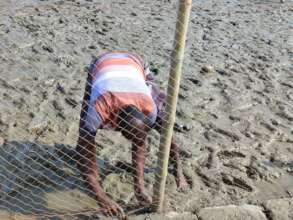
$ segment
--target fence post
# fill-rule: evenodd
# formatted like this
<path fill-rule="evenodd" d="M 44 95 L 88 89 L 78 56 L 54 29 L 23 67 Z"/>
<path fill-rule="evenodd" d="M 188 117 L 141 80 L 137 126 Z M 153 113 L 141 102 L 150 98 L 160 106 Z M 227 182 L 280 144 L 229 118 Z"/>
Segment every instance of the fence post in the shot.
<path fill-rule="evenodd" d="M 174 47 L 173 51 L 171 55 L 171 67 L 169 77 L 168 88 L 167 92 L 166 115 L 163 122 L 158 157 L 158 173 L 156 173 L 156 180 L 154 185 L 153 206 L 154 211 L 158 212 L 162 212 L 164 198 L 166 179 L 168 171 L 168 164 L 169 160 L 170 148 L 174 124 L 176 115 L 176 110 L 182 67 L 184 55 L 184 51 L 189 18 L 192 2 L 192 0 L 179 0 L 179 8 L 177 18 L 177 22 L 176 26 Z"/>

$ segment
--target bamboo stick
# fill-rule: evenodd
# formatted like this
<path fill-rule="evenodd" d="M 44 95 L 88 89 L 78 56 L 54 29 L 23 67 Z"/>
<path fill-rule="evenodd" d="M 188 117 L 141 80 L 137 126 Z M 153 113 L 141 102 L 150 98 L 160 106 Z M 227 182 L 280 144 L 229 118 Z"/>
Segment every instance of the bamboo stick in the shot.
<path fill-rule="evenodd" d="M 177 18 L 174 47 L 173 51 L 171 55 L 171 66 L 168 85 L 167 96 L 166 115 L 164 119 L 161 136 L 158 157 L 158 173 L 156 173 L 156 179 L 154 187 L 153 203 L 153 207 L 154 211 L 158 212 L 162 212 L 163 206 L 164 197 L 166 180 L 168 171 L 168 165 L 170 152 L 170 148 L 176 114 L 176 108 L 177 104 L 180 81 L 184 55 L 185 44 L 188 26 L 188 22 L 192 3 L 192 0 L 179 0 L 179 8 Z"/>

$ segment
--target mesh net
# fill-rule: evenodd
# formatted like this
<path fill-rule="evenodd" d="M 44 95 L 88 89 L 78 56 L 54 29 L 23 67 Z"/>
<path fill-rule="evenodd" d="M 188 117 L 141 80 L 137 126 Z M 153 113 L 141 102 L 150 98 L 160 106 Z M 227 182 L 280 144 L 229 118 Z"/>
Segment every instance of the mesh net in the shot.
<path fill-rule="evenodd" d="M 111 199 L 122 207 L 127 214 L 145 211 L 134 189 L 137 185 L 133 178 L 137 166 L 133 166 L 132 157 L 136 156 L 132 142 L 123 137 L 122 133 L 100 128 L 95 137 L 95 151 L 76 150 L 80 131 L 88 133 L 79 128 L 80 113 L 84 112 L 83 105 L 86 85 L 91 85 L 87 80 L 88 74 L 83 67 L 89 64 L 93 57 L 104 51 L 120 50 L 133 51 L 144 56 L 144 60 L 150 62 L 150 68 L 155 77 L 154 83 L 165 91 L 167 84 L 177 8 L 177 1 L 158 0 L 154 1 L 130 0 L 119 1 L 77 0 L 55 0 L 49 1 L 27 0 L 0 1 L 0 200 L 0 219 L 11 213 L 29 216 L 23 219 L 55 217 L 77 219 L 98 218 L 103 212 L 94 192 L 85 181 L 85 173 L 98 170 L 99 176 L 96 180 Z M 188 124 L 175 124 L 177 143 L 181 146 L 180 153 L 190 185 L 191 191 L 185 193 L 178 190 L 175 175 L 167 175 L 166 202 L 170 210 L 196 212 L 203 207 L 236 204 L 255 204 L 262 208 L 267 199 L 292 198 L 292 110 L 292 77 L 290 37 L 291 25 L 289 0 L 282 5 L 275 1 L 235 1 L 211 0 L 197 2 L 192 12 L 185 64 L 183 68 L 184 82 L 180 87 L 177 119 Z M 138 144 L 145 137 L 144 188 L 152 196 L 159 154 L 160 122 L 157 129 L 152 128 L 145 136 L 135 137 Z M 96 157 L 95 164 L 85 172 L 78 169 L 78 161 L 89 161 L 88 157 Z M 83 134 L 80 138 L 84 145 L 92 143 L 94 138 Z M 176 166 L 169 165 L 169 174 L 176 174 Z M 126 119 L 125 124 L 132 135 L 131 126 Z M 121 121 L 125 119 L 132 112 L 127 111 Z M 216 65 L 206 65 L 209 60 Z"/>
<path fill-rule="evenodd" d="M 107 197 L 114 201 L 126 211 L 130 213 L 148 207 L 138 204 L 150 200 L 155 179 L 159 138 L 162 123 L 164 119 L 164 112 L 163 108 L 158 112 L 159 118 L 151 125 L 147 123 L 140 127 L 136 127 L 127 118 L 134 113 L 130 111 L 124 112 L 121 108 L 119 114 L 110 108 L 109 115 L 113 116 L 114 124 L 119 120 L 122 126 L 118 126 L 120 132 L 101 129 L 94 135 L 82 126 L 78 127 L 80 114 L 80 125 L 84 123 L 84 116 L 89 117 L 88 122 L 96 119 L 87 113 L 90 103 L 92 84 L 92 72 L 73 69 L 79 65 L 73 58 L 77 52 L 73 49 L 71 53 L 64 55 L 62 47 L 69 48 L 68 44 L 76 44 L 79 40 L 86 41 L 91 37 L 90 31 L 102 37 L 103 33 L 112 29 L 107 27 L 112 24 L 116 31 L 131 24 L 141 29 L 147 29 L 149 23 L 146 18 L 137 17 L 133 11 L 134 20 L 124 21 L 123 13 L 118 20 L 108 15 L 125 3 L 101 4 L 97 5 L 89 2 L 67 2 L 44 3 L 25 1 L 21 6 L 13 2 L 7 3 L 6 19 L 14 25 L 15 38 L 22 39 L 20 45 L 12 45 L 12 40 L 5 37 L 0 41 L 1 59 L 8 62 L 3 68 L 13 68 L 15 61 L 22 67 L 20 75 L 16 77 L 12 74 L 5 78 L 0 79 L 1 85 L 6 89 L 2 106 L 1 121 L 14 121 L 8 125 L 1 122 L 1 132 L 4 138 L 0 151 L 1 183 L 0 208 L 9 212 L 22 213 L 27 215 L 49 217 L 56 216 L 105 214 L 105 210 L 101 208 L 105 202 L 101 201 L 97 186 L 91 184 L 92 179 L 101 186 Z M 80 22 L 70 22 L 73 14 L 66 14 L 66 7 L 71 7 L 77 11 L 80 6 L 88 9 L 87 14 L 79 14 L 75 20 L 80 20 L 81 26 L 75 26 Z M 47 18 L 53 14 L 57 17 L 52 23 L 59 25 L 60 32 L 45 25 Z M 154 36 L 150 34 L 142 39 L 134 39 L 140 47 L 140 41 L 150 44 Z M 142 160 L 145 154 L 145 165 L 140 174 L 136 171 L 140 165 L 135 160 Z M 104 45 L 102 39 L 87 48 L 94 56 L 92 50 L 99 50 L 95 44 Z M 119 35 L 116 40 L 121 40 L 124 47 L 132 44 L 123 37 Z M 156 82 L 152 81 L 147 85 L 161 92 Z M 143 195 L 140 191 L 142 186 L 146 188 L 149 195 Z M 61 43 L 54 39 L 57 34 L 63 35 Z M 14 115 L 10 115 L 11 108 L 20 108 Z M 16 33 L 20 30 L 24 31 L 27 36 L 20 36 Z M 21 57 L 13 57 L 15 51 L 22 53 Z M 139 52 L 148 55 L 144 48 L 140 48 Z M 97 19 L 104 16 L 108 18 L 101 22 Z M 98 24 L 87 25 L 83 25 L 88 22 L 97 22 Z M 169 57 L 169 51 L 163 53 L 164 58 Z M 176 12 L 176 5 L 170 5 L 174 10 L 174 16 Z M 54 50 L 58 50 L 60 55 L 54 56 Z M 112 45 L 105 46 L 104 50 L 111 49 Z M 29 88 L 21 81 L 29 82 Z M 5 101 L 13 97 L 13 103 Z M 62 71 L 66 72 L 70 76 L 63 76 Z M 136 10 L 142 10 L 135 3 Z M 74 39 L 65 36 L 70 33 Z M 175 166 L 170 168 L 170 172 L 175 170 Z M 32 49 L 33 55 L 26 51 Z M 52 35 L 52 39 L 48 40 L 48 35 Z M 163 99 L 161 105 L 167 105 Z M 60 69 L 55 74 L 55 67 Z M 175 157 L 179 153 L 176 148 Z M 42 67 L 42 62 L 48 63 Z M 100 31 L 100 22 L 103 27 Z M 110 212 L 106 215 L 115 214 Z M 167 66 L 164 61 L 162 65 Z M 143 179 L 139 177 L 142 173 Z M 45 51 L 44 55 L 40 50 Z M 156 69 L 151 70 L 156 73 Z"/>

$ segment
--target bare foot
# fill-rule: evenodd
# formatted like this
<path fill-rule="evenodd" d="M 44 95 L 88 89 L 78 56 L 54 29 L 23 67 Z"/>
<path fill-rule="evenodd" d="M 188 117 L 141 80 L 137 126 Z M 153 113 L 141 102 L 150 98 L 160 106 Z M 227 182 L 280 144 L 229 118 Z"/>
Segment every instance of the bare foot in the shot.
<path fill-rule="evenodd" d="M 189 185 L 184 175 L 183 174 L 178 177 L 176 177 L 177 187 L 178 190 L 183 191 L 187 190 L 189 187 Z"/>
<path fill-rule="evenodd" d="M 151 205 L 152 201 L 152 197 L 149 195 L 148 194 L 146 191 L 147 190 L 141 190 L 141 191 L 136 193 L 136 197 L 138 201 L 140 206 L 147 206 Z"/>

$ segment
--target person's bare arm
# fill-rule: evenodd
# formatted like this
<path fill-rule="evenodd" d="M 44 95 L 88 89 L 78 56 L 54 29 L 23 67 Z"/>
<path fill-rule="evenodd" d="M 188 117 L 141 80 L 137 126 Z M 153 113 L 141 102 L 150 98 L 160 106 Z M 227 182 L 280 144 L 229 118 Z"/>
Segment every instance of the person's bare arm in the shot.
<path fill-rule="evenodd" d="M 88 76 L 85 89 L 80 117 L 79 131 L 79 135 L 78 142 L 76 147 L 77 157 L 77 166 L 86 184 L 88 189 L 94 193 L 95 197 L 102 209 L 101 211 L 106 215 L 124 216 L 123 211 L 119 205 L 112 201 L 105 193 L 100 185 L 97 181 L 98 177 L 98 170 L 96 164 L 95 134 L 91 133 L 87 130 L 85 125 L 87 114 L 88 106 L 90 98 L 91 87 L 92 83 L 92 76 L 89 72 Z"/>
<path fill-rule="evenodd" d="M 94 193 L 95 197 L 102 209 L 103 214 L 110 216 L 124 216 L 122 208 L 117 204 L 110 199 L 103 190 L 97 180 L 98 178 L 98 170 L 96 164 L 96 156 L 95 141 L 95 137 L 85 131 L 81 131 L 76 149 L 78 157 L 77 158 L 77 166 L 86 184 L 88 189 L 89 189 Z"/>

